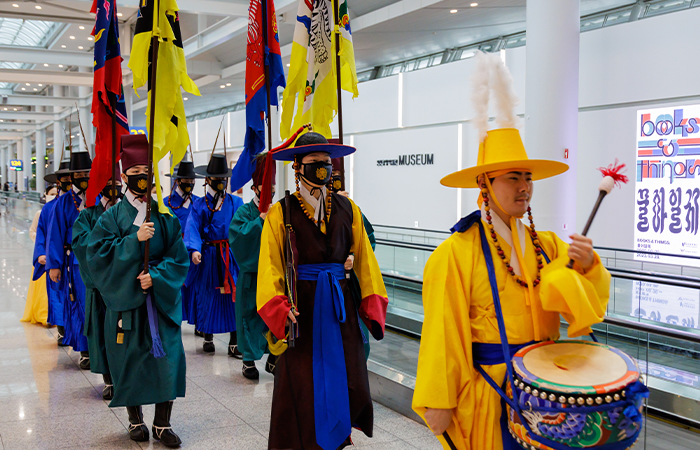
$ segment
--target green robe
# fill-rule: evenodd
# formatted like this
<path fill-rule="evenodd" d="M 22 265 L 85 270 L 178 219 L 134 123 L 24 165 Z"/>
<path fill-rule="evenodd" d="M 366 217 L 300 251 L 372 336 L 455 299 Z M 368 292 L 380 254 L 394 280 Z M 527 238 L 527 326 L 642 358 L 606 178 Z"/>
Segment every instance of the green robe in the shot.
<path fill-rule="evenodd" d="M 236 321 L 239 350 L 243 353 L 243 361 L 253 361 L 261 359 L 267 348 L 267 342 L 265 336 L 267 326 L 257 312 L 256 297 L 258 264 L 260 249 L 260 239 L 264 222 L 260 217 L 260 211 L 253 201 L 238 208 L 230 224 L 229 231 L 229 240 L 232 251 L 240 270 L 236 287 Z"/>
<path fill-rule="evenodd" d="M 104 329 L 105 307 L 102 297 L 96 288 L 90 273 L 90 266 L 87 261 L 87 249 L 90 235 L 98 219 L 105 211 L 102 203 L 98 202 L 95 206 L 90 207 L 81 211 L 72 228 L 72 249 L 80 266 L 80 275 L 86 287 L 85 306 L 85 320 L 83 333 L 88 340 L 88 346 L 90 357 L 90 372 L 109 375 L 109 368 L 106 354 Z"/>
<path fill-rule="evenodd" d="M 180 291 L 189 267 L 188 253 L 183 242 L 180 224 L 176 217 L 160 214 L 156 202 L 152 203 L 151 220 L 156 231 L 150 241 L 151 274 L 160 336 L 166 357 L 155 359 L 151 353 L 152 343 L 147 314 L 146 297 L 137 278 L 143 268 L 144 242 L 138 241 L 136 233 L 139 227 L 132 225 L 138 211 L 125 199 L 104 213 L 98 221 L 89 239 L 88 256 L 93 282 L 103 295 L 107 310 L 105 321 L 105 335 L 107 355 L 114 384 L 114 397 L 109 406 L 134 406 L 164 402 L 185 396 L 186 374 L 186 362 L 181 336 L 182 309 Z M 122 321 L 123 343 L 118 343 L 118 324 L 120 317 Z"/>

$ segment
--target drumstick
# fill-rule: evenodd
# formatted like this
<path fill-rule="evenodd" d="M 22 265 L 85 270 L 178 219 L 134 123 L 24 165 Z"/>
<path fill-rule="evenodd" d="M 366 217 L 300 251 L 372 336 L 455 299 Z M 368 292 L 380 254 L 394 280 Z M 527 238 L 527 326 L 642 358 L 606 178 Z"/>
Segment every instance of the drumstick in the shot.
<path fill-rule="evenodd" d="M 618 165 L 618 160 L 616 159 L 614 164 L 609 165 L 607 168 L 599 168 L 604 177 L 599 186 L 599 195 L 582 233 L 583 236 L 586 236 L 602 202 L 606 195 L 610 193 L 615 186 L 627 183 L 628 177 L 619 172 L 625 167 L 625 164 Z M 571 258 L 566 267 L 572 269 L 574 264 L 574 260 Z"/>
<path fill-rule="evenodd" d="M 452 440 L 446 430 L 442 435 L 444 439 L 445 439 L 451 450 L 457 450 L 457 449 Z"/>

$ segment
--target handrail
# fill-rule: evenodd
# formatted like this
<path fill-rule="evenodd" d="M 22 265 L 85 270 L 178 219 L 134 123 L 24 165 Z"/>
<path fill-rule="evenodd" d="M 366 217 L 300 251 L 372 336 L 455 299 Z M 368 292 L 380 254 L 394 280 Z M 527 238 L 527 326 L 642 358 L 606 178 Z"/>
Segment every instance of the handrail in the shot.
<path fill-rule="evenodd" d="M 373 227 L 379 227 L 396 229 L 413 230 L 411 231 L 428 232 L 434 233 L 445 234 L 450 235 L 451 233 L 447 231 L 441 230 L 434 230 L 419 228 L 414 228 L 398 226 L 383 225 L 377 224 L 373 224 Z"/>
<path fill-rule="evenodd" d="M 675 280 L 671 278 L 667 278 L 662 280 L 659 279 L 658 275 L 649 275 L 640 273 L 634 275 L 618 271 L 613 268 L 607 268 L 610 273 L 614 278 L 631 280 L 632 281 L 641 281 L 658 284 L 680 287 L 691 289 L 700 289 L 700 283 L 685 282 L 681 280 Z"/>
<path fill-rule="evenodd" d="M 655 325 L 639 322 L 620 319 L 612 317 L 606 316 L 602 322 L 606 324 L 648 333 L 659 335 L 665 337 L 691 342 L 696 344 L 700 344 L 700 334 L 692 333 L 686 331 L 666 328 Z"/>
<path fill-rule="evenodd" d="M 376 244 L 381 244 L 404 248 L 417 250 L 428 251 L 432 252 L 437 248 L 428 244 L 423 244 L 409 243 L 401 241 L 386 240 L 379 238 L 380 239 L 375 238 Z"/>

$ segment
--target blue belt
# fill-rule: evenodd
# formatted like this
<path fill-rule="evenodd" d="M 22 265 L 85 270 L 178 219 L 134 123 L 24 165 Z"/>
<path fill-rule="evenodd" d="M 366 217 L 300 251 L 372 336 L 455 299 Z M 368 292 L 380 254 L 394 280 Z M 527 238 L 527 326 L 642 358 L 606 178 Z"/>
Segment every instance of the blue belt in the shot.
<path fill-rule="evenodd" d="M 346 366 L 340 324 L 346 321 L 343 292 L 338 280 L 345 278 L 344 264 L 337 263 L 299 265 L 297 272 L 298 280 L 309 281 L 317 281 L 314 302 L 313 359 L 314 405 L 316 443 L 325 450 L 335 450 L 351 435 L 350 409 Z"/>
<path fill-rule="evenodd" d="M 474 364 L 485 365 L 496 365 L 505 363 L 502 344 L 482 343 L 472 343 L 472 355 Z M 511 360 L 520 349 L 533 344 L 537 341 L 532 341 L 524 344 L 509 344 L 508 348 Z"/>

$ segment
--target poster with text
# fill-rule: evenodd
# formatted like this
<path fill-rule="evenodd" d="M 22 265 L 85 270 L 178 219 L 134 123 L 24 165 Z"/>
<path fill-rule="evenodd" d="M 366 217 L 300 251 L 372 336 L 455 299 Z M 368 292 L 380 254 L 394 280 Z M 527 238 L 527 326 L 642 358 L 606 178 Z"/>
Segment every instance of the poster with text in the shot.
<path fill-rule="evenodd" d="M 700 105 L 637 110 L 635 209 L 635 228 L 634 232 L 635 250 L 653 253 L 683 256 L 679 257 L 639 253 L 635 253 L 635 259 L 653 262 L 700 267 L 700 245 L 699 222 L 700 200 Z"/>

